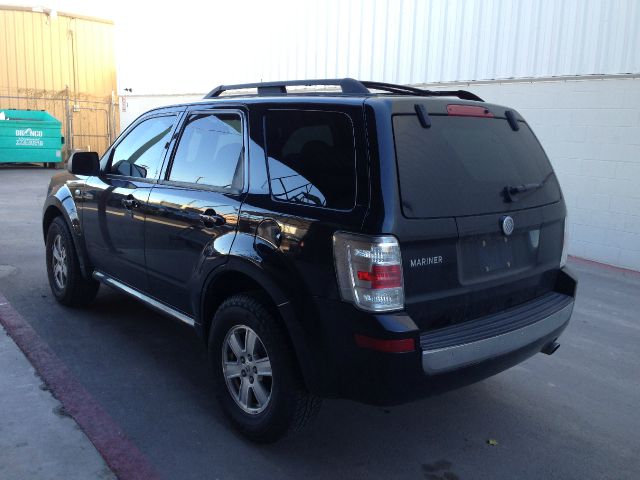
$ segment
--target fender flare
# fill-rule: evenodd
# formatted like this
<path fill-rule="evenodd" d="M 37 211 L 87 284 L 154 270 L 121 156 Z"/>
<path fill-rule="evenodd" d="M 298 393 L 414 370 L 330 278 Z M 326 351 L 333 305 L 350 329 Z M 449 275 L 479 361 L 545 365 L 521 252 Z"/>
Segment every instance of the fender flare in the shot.
<path fill-rule="evenodd" d="M 49 195 L 46 200 L 43 209 L 42 224 L 44 241 L 46 242 L 48 227 L 55 216 L 62 216 L 71 232 L 81 271 L 84 278 L 90 278 L 93 269 L 92 268 L 86 250 L 82 228 L 77 207 L 70 190 L 66 185 L 62 185 L 53 195 Z"/>
<path fill-rule="evenodd" d="M 310 352 L 311 346 L 307 340 L 307 335 L 300 321 L 301 313 L 297 307 L 295 298 L 290 298 L 285 289 L 270 277 L 268 273 L 251 259 L 237 256 L 230 256 L 228 260 L 210 273 L 203 285 L 199 312 L 196 327 L 201 335 L 205 333 L 204 324 L 207 320 L 201 317 L 205 309 L 206 293 L 211 285 L 222 276 L 231 272 L 243 274 L 261 287 L 275 306 L 282 320 L 285 331 L 289 338 L 293 351 L 294 356 L 298 363 L 305 385 L 310 392 L 317 393 L 321 382 L 314 357 Z"/>

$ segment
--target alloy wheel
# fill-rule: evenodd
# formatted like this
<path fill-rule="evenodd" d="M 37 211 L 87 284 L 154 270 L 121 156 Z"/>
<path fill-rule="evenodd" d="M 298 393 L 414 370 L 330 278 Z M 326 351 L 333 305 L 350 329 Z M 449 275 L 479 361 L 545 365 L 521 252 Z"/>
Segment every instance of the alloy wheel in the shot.
<path fill-rule="evenodd" d="M 245 412 L 251 414 L 259 414 L 267 407 L 271 398 L 273 381 L 270 359 L 263 343 L 255 331 L 243 324 L 232 328 L 225 337 L 222 348 L 222 367 L 227 387 L 236 404 Z"/>
<path fill-rule="evenodd" d="M 68 268 L 67 265 L 67 252 L 63 242 L 62 236 L 58 234 L 53 241 L 52 252 L 52 269 L 54 281 L 58 289 L 62 290 L 66 287 L 67 283 Z"/>

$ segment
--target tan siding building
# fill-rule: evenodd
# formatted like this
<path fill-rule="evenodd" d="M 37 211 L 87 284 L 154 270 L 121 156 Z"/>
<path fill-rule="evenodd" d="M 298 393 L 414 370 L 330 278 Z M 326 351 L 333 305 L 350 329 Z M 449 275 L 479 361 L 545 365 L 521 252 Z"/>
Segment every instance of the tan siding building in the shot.
<path fill-rule="evenodd" d="M 104 152 L 117 133 L 119 123 L 118 112 L 115 58 L 113 40 L 113 25 L 111 21 L 46 10 L 4 6 L 0 6 L 0 109 L 34 109 L 47 111 L 63 122 L 63 131 L 66 138 L 66 152 L 72 149 Z"/>

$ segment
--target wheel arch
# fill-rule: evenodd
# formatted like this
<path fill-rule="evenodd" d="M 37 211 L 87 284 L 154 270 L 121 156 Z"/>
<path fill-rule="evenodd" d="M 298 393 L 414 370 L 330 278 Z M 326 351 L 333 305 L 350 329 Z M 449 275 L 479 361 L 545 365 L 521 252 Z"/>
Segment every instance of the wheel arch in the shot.
<path fill-rule="evenodd" d="M 92 271 L 90 263 L 88 259 L 84 243 L 84 238 L 82 234 L 81 225 L 76 205 L 66 186 L 59 189 L 57 193 L 48 197 L 43 210 L 42 223 L 43 238 L 45 243 L 50 225 L 56 217 L 62 217 L 71 233 L 83 277 L 90 278 Z"/>
<path fill-rule="evenodd" d="M 288 298 L 283 289 L 263 271 L 257 266 L 248 260 L 234 257 L 211 273 L 204 286 L 202 292 L 199 313 L 197 317 L 196 329 L 207 343 L 214 315 L 216 311 L 226 298 L 241 293 L 250 293 L 258 297 L 276 320 L 281 322 L 291 349 L 297 362 L 305 385 L 309 391 L 315 392 L 318 379 L 314 373 L 315 369 L 308 348 L 308 343 L 301 325 L 299 321 L 294 299 Z"/>
<path fill-rule="evenodd" d="M 45 242 L 47 237 L 48 231 L 51 224 L 56 217 L 61 216 L 68 222 L 68 219 L 64 217 L 62 210 L 58 206 L 54 205 L 49 205 L 44 211 L 42 220 L 43 238 Z"/>

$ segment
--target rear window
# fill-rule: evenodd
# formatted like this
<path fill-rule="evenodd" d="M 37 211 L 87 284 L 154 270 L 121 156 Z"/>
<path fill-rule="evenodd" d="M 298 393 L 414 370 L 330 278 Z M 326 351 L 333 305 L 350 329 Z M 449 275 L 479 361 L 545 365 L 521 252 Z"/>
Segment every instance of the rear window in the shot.
<path fill-rule="evenodd" d="M 505 119 L 495 119 L 431 115 L 431 128 L 423 128 L 416 115 L 394 115 L 393 124 L 403 210 L 405 216 L 411 218 L 447 217 L 502 212 L 552 203 L 560 199 L 560 190 L 550 164 L 541 146 L 527 125 L 521 121 L 519 131 L 513 131 Z M 505 200 L 504 189 L 508 186 L 542 183 L 543 187 L 517 194 L 517 200 L 510 203 Z"/>
<path fill-rule="evenodd" d="M 346 210 L 353 208 L 356 196 L 356 178 L 353 128 L 350 118 L 345 114 L 337 112 L 285 110 L 268 111 L 266 122 L 266 142 L 271 192 L 274 198 L 281 201 L 305 205 L 335 209 Z"/>

